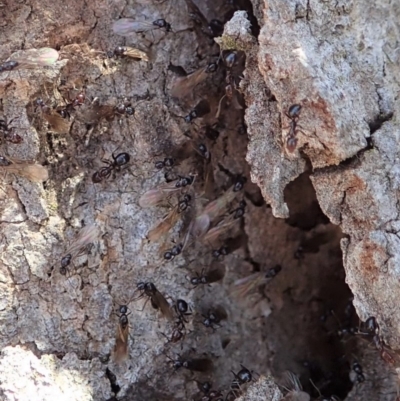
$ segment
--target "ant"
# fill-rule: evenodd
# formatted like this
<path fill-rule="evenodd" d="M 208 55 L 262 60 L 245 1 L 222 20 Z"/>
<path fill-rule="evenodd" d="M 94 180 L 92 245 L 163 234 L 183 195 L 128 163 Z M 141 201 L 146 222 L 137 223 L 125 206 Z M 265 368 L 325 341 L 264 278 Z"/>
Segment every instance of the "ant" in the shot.
<path fill-rule="evenodd" d="M 165 169 L 164 177 L 167 183 L 168 183 L 174 180 L 174 175 L 171 170 L 176 163 L 175 159 L 171 157 L 167 157 L 163 159 L 165 160 L 161 160 L 154 162 L 154 167 L 155 165 L 156 170 L 160 171 L 163 169 Z"/>
<path fill-rule="evenodd" d="M 212 386 L 210 382 L 197 382 L 199 390 L 205 395 L 201 398 L 201 401 L 223 401 L 223 396 L 221 392 L 216 390 L 212 390 Z"/>
<path fill-rule="evenodd" d="M 182 252 L 183 248 L 183 244 L 182 243 L 178 243 L 180 244 L 174 246 L 169 250 L 165 252 L 163 256 L 165 260 L 172 260 Z M 186 202 L 184 201 L 180 202 L 182 203 Z M 180 206 L 179 206 L 180 208 L 182 207 Z"/>
<path fill-rule="evenodd" d="M 220 280 L 224 277 L 225 273 L 225 269 L 224 265 L 218 263 L 211 268 L 207 270 L 206 272 L 204 268 L 203 268 L 200 273 L 196 272 L 194 277 L 188 278 L 190 282 L 194 287 L 195 288 L 201 284 L 206 284 L 211 285 L 209 284 L 214 283 Z"/>
<path fill-rule="evenodd" d="M 218 308 L 208 310 L 207 314 L 203 314 L 201 315 L 205 318 L 202 322 L 202 324 L 207 328 L 211 328 L 215 333 L 216 329 L 215 326 L 220 327 L 222 326 L 219 323 L 223 320 L 227 318 L 227 314 L 224 308 L 220 307 L 216 307 Z"/>
<path fill-rule="evenodd" d="M 4 63 L 0 64 L 0 73 L 4 71 L 11 71 L 17 67 L 18 67 L 19 63 L 16 61 L 15 61 L 9 60 L 11 61 L 2 62 Z"/>
<path fill-rule="evenodd" d="M 69 253 L 68 254 L 64 256 L 61 260 L 60 274 L 65 275 L 66 275 L 67 271 L 67 268 L 70 264 L 72 259 L 72 255 L 73 254 Z"/>
<path fill-rule="evenodd" d="M 390 365 L 395 365 L 396 361 L 392 355 L 387 349 L 380 335 L 380 327 L 375 317 L 371 316 L 365 321 L 365 327 L 368 333 L 365 334 L 373 334 L 373 341 L 377 350 L 379 351 L 381 357 L 384 361 Z"/>
<path fill-rule="evenodd" d="M 182 340 L 183 340 L 186 335 L 186 329 L 184 323 L 180 320 L 178 320 L 173 328 L 172 333 L 170 338 L 164 333 L 161 332 L 162 335 L 167 338 L 167 344 L 170 343 L 176 343 Z"/>
<path fill-rule="evenodd" d="M 181 299 L 179 299 L 176 301 L 176 305 L 174 307 L 176 314 L 177 312 L 178 317 L 178 321 L 183 325 L 188 322 L 185 317 L 186 316 L 190 316 L 191 314 L 189 311 L 188 313 L 189 307 L 187 303 L 187 302 Z"/>
<path fill-rule="evenodd" d="M 119 305 L 118 312 L 120 313 L 116 313 L 119 319 L 115 346 L 114 349 L 114 356 L 116 361 L 120 361 L 128 357 L 128 346 L 129 326 L 128 315 L 131 313 L 128 313 L 128 306 L 125 304 Z"/>
<path fill-rule="evenodd" d="M 177 315 L 178 319 L 175 324 L 173 328 L 172 333 L 170 338 L 164 333 L 161 332 L 162 335 L 168 339 L 167 343 L 176 343 L 184 339 L 186 335 L 186 330 L 185 323 L 188 323 L 185 317 L 192 314 L 188 312 L 189 308 L 187 302 L 181 299 L 178 299 L 173 307 Z"/>
<path fill-rule="evenodd" d="M 177 359 L 173 359 L 167 355 L 166 356 L 171 362 L 171 364 L 175 372 L 183 367 L 188 370 L 202 372 L 210 371 L 212 369 L 213 365 L 212 361 L 207 358 L 183 358 L 179 356 Z"/>
<path fill-rule="evenodd" d="M 355 380 L 355 382 L 360 383 L 364 382 L 365 381 L 365 377 L 363 373 L 363 370 L 361 366 L 358 362 L 354 362 L 352 366 L 352 372 L 353 370 L 356 375 Z"/>
<path fill-rule="evenodd" d="M 189 114 L 184 117 L 184 121 L 187 123 L 191 123 L 192 121 L 196 119 L 204 116 L 210 112 L 210 106 L 208 101 L 203 99 L 189 112 Z"/>
<path fill-rule="evenodd" d="M 160 310 L 163 315 L 169 320 L 173 320 L 173 315 L 172 310 L 168 302 L 162 294 L 158 290 L 154 284 L 150 282 L 137 282 L 137 288 L 140 292 L 139 296 L 136 300 L 144 297 L 145 296 L 150 300 L 152 307 L 157 310 Z M 146 306 L 147 300 L 145 304 Z"/>
<path fill-rule="evenodd" d="M 113 170 L 120 171 L 120 167 L 130 162 L 130 157 L 128 153 L 121 153 L 116 156 L 112 155 L 113 161 L 107 160 L 103 160 L 104 163 L 107 164 L 107 167 L 103 167 L 92 175 L 92 179 L 93 183 L 100 183 L 103 179 L 108 178 Z"/>
<path fill-rule="evenodd" d="M 243 200 L 239 202 L 239 207 L 232 211 L 231 214 L 233 214 L 234 219 L 242 218 L 245 212 L 246 204 L 247 203 Z"/>
<path fill-rule="evenodd" d="M 13 120 L 9 123 L 8 124 L 6 120 L 0 118 L 0 132 L 3 136 L 5 140 L 9 142 L 14 144 L 18 144 L 22 142 L 23 138 L 19 135 L 15 133 L 14 132 L 14 127 L 10 127 L 9 125 Z"/>
<path fill-rule="evenodd" d="M 231 371 L 233 374 L 235 378 L 232 382 L 231 387 L 231 389 L 227 395 L 228 400 L 228 396 L 232 395 L 237 396 L 236 394 L 236 390 L 240 390 L 240 386 L 247 383 L 251 382 L 253 379 L 252 372 L 242 365 L 240 365 L 242 369 L 237 373 L 237 374 L 232 371 Z"/>
<path fill-rule="evenodd" d="M 212 251 L 212 256 L 214 259 L 218 259 L 221 257 L 223 257 L 229 254 L 229 248 L 226 246 L 221 246 L 221 247 Z"/>
<path fill-rule="evenodd" d="M 121 103 L 115 106 L 114 111 L 118 114 L 123 115 L 132 116 L 135 114 L 135 110 L 133 106 L 128 102 L 123 102 L 125 103 Z"/>
<path fill-rule="evenodd" d="M 155 167 L 157 170 L 161 170 L 164 168 L 170 168 L 174 166 L 175 162 L 175 160 L 171 157 L 167 157 L 163 160 L 157 161 L 154 163 Z"/>
<path fill-rule="evenodd" d="M 179 176 L 179 179 L 176 181 L 175 186 L 177 188 L 185 187 L 192 184 L 194 180 L 194 176 L 190 176 L 186 177 Z"/>
<path fill-rule="evenodd" d="M 290 120 L 289 131 L 286 137 L 286 145 L 287 149 L 290 153 L 294 152 L 297 145 L 297 141 L 296 134 L 300 131 L 297 124 L 300 117 L 300 113 L 302 108 L 302 106 L 298 104 L 294 104 L 289 107 L 288 112 L 285 112 L 285 114 Z"/>
<path fill-rule="evenodd" d="M 75 110 L 75 108 L 84 104 L 86 98 L 85 93 L 81 92 L 76 95 L 75 99 L 68 103 L 61 109 L 57 110 L 58 113 L 64 118 L 70 118 L 70 113 Z"/>

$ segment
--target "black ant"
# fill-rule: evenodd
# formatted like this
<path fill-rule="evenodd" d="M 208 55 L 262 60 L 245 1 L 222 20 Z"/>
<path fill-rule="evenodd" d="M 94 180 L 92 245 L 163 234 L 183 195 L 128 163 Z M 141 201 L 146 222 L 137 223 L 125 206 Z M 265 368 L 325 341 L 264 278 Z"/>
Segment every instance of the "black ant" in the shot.
<path fill-rule="evenodd" d="M 212 309 L 208 310 L 207 314 L 203 314 L 201 315 L 205 318 L 204 319 L 202 323 L 205 327 L 210 328 L 214 331 L 216 330 L 215 326 L 220 327 L 222 326 L 219 323 L 223 320 L 227 318 L 227 314 L 224 308 L 220 306 L 219 307 Z"/>
<path fill-rule="evenodd" d="M 132 116 L 135 114 L 135 110 L 133 106 L 129 102 L 126 102 L 116 105 L 114 109 L 117 114 L 123 115 Z"/>
<path fill-rule="evenodd" d="M 300 113 L 302 108 L 302 106 L 298 104 L 294 104 L 289 107 L 288 112 L 284 114 L 290 119 L 289 131 L 286 136 L 286 145 L 287 149 L 291 154 L 295 150 L 298 141 L 296 136 L 299 131 L 298 126 L 298 121 L 300 117 Z"/>
<path fill-rule="evenodd" d="M 186 123 L 190 123 L 194 120 L 196 119 L 204 116 L 210 112 L 210 106 L 208 101 L 203 99 L 189 112 L 189 114 L 184 117 L 184 119 Z"/>
<path fill-rule="evenodd" d="M 221 257 L 223 257 L 229 254 L 229 248 L 226 246 L 221 246 L 220 248 L 212 250 L 212 256 L 214 259 L 218 259 Z"/>
<path fill-rule="evenodd" d="M 70 113 L 76 109 L 76 107 L 78 107 L 84 104 L 86 98 L 85 93 L 81 92 L 76 95 L 75 99 L 68 103 L 62 108 L 56 111 L 64 118 L 68 118 L 70 117 Z"/>
<path fill-rule="evenodd" d="M 216 390 L 212 390 L 212 386 L 210 382 L 197 382 L 199 390 L 205 395 L 201 398 L 201 401 L 223 401 L 223 396 L 221 392 Z"/>
<path fill-rule="evenodd" d="M 14 144 L 18 144 L 22 142 L 23 138 L 19 135 L 14 132 L 14 128 L 9 126 L 10 123 L 7 123 L 7 121 L 3 119 L 0 119 L 0 132 L 3 136 L 5 140 L 9 142 Z"/>
<path fill-rule="evenodd" d="M 184 338 L 186 334 L 186 329 L 184 323 L 180 320 L 178 320 L 173 328 L 170 339 L 165 333 L 161 333 L 167 340 L 167 344 L 170 343 L 176 343 L 184 339 Z"/>
<path fill-rule="evenodd" d="M 170 168 L 174 166 L 175 162 L 175 160 L 171 157 L 167 157 L 163 160 L 157 161 L 154 163 L 155 167 L 157 170 L 161 170 L 164 168 Z"/>
<path fill-rule="evenodd" d="M 117 332 L 116 341 L 114 349 L 114 359 L 118 362 L 128 357 L 128 346 L 129 326 L 128 315 L 131 313 L 128 313 L 128 305 L 119 305 L 118 311 L 117 315 L 119 319 Z"/>
<path fill-rule="evenodd" d="M 187 323 L 185 316 L 190 316 L 191 314 L 189 311 L 188 313 L 189 307 L 187 303 L 187 302 L 181 299 L 179 299 L 176 301 L 176 305 L 174 307 L 176 314 L 177 312 L 179 322 L 183 323 L 181 324 Z"/>
<path fill-rule="evenodd" d="M 158 290 L 154 284 L 150 282 L 137 282 L 137 288 L 141 293 L 137 299 L 147 296 L 150 301 L 153 308 L 157 310 L 160 310 L 163 315 L 169 320 L 173 320 L 173 313 L 171 308 L 168 302 L 162 294 Z"/>
<path fill-rule="evenodd" d="M 191 277 L 189 280 L 191 284 L 195 287 L 196 287 L 201 284 L 210 284 L 222 280 L 225 274 L 225 267 L 223 264 L 217 263 L 213 265 L 212 266 L 212 267 L 205 272 L 205 271 L 204 267 L 201 271 L 200 274 L 196 272 L 194 277 Z"/>
<path fill-rule="evenodd" d="M 228 400 L 228 396 L 233 395 L 237 396 L 236 394 L 237 390 L 240 390 L 240 386 L 247 383 L 252 382 L 253 378 L 251 371 L 242 365 L 240 365 L 242 369 L 237 373 L 237 374 L 232 371 L 231 371 L 233 374 L 235 378 L 232 382 L 231 385 L 231 389 L 229 393 L 228 392 L 226 400 L 227 398 Z"/>
<path fill-rule="evenodd" d="M 125 165 L 125 164 L 129 163 L 130 159 L 130 157 L 128 153 L 121 153 L 116 156 L 112 155 L 113 161 L 107 160 L 103 160 L 103 162 L 109 166 L 105 167 L 104 167 L 99 170 L 93 174 L 92 179 L 93 183 L 99 183 L 110 176 L 112 171 L 114 170 L 116 171 L 120 171 L 121 166 Z"/>
<path fill-rule="evenodd" d="M 212 361 L 207 358 L 197 358 L 189 359 L 191 358 L 186 359 L 179 356 L 178 355 L 178 359 L 173 359 L 167 355 L 166 356 L 171 362 L 171 364 L 175 372 L 181 368 L 184 368 L 193 371 L 204 372 L 212 370 L 213 365 Z"/>
<path fill-rule="evenodd" d="M 182 243 L 178 243 L 180 244 L 174 246 L 169 250 L 165 252 L 163 256 L 165 260 L 172 260 L 182 252 L 183 248 L 183 244 Z"/>
<path fill-rule="evenodd" d="M 0 65 L 0 73 L 4 71 L 11 71 L 17 67 L 18 67 L 19 63 L 16 61 L 15 61 L 9 60 L 11 61 L 6 61 L 1 64 Z"/>
<path fill-rule="evenodd" d="M 237 219 L 243 217 L 244 213 L 245 213 L 246 203 L 243 199 L 239 204 L 239 207 L 235 209 L 235 210 L 230 213 L 233 214 L 234 219 Z"/>
<path fill-rule="evenodd" d="M 165 157 L 164 160 L 159 160 L 154 162 L 154 166 L 156 170 L 160 171 L 163 169 L 167 170 L 166 171 L 164 175 L 164 177 L 167 183 L 172 181 L 175 179 L 171 178 L 170 171 L 174 165 L 175 165 L 176 161 L 174 158 L 170 157 Z"/>

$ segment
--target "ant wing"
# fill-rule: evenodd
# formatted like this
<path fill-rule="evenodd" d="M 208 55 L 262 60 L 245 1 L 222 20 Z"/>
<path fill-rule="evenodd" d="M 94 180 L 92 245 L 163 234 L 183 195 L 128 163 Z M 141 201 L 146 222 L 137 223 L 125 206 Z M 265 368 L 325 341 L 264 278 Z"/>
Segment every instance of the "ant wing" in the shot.
<path fill-rule="evenodd" d="M 168 302 L 162 294 L 161 294 L 157 289 L 152 298 L 152 302 L 154 302 L 154 304 L 158 306 L 162 313 L 167 319 L 172 321 L 174 318 L 173 312 Z"/>
<path fill-rule="evenodd" d="M 10 59 L 19 63 L 21 67 L 28 68 L 34 68 L 38 67 L 51 66 L 57 61 L 59 57 L 59 53 L 55 49 L 49 48 L 39 48 L 41 49 L 36 49 L 22 50 L 15 53 L 10 57 Z"/>
<path fill-rule="evenodd" d="M 211 268 L 207 273 L 207 282 L 209 283 L 213 283 L 222 280 L 225 274 L 225 265 L 221 263 L 217 262 L 213 262 Z"/>
<path fill-rule="evenodd" d="M 113 23 L 113 27 L 112 28 L 114 33 L 118 35 L 126 37 L 136 33 L 142 33 L 159 28 L 152 23 L 141 21 L 137 21 L 132 18 L 121 18 Z"/>

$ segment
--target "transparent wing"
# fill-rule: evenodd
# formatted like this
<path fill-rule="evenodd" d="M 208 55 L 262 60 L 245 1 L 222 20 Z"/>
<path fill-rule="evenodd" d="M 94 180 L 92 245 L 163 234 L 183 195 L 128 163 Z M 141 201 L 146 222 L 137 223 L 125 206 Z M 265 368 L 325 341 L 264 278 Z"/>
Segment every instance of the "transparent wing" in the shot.
<path fill-rule="evenodd" d="M 28 179 L 33 182 L 40 182 L 48 180 L 48 170 L 41 165 L 37 164 L 26 164 L 20 163 L 22 164 L 12 164 L 8 166 L 3 166 L 3 168 L 9 172 L 20 176 Z"/>
<path fill-rule="evenodd" d="M 136 33 L 140 33 L 149 31 L 157 28 L 158 27 L 149 22 L 137 21 L 131 18 L 121 18 L 113 23 L 113 32 L 118 35 L 123 36 L 129 36 Z"/>
<path fill-rule="evenodd" d="M 42 48 L 38 49 L 32 49 L 19 51 L 10 56 L 10 60 L 19 62 L 20 66 L 27 68 L 32 68 L 44 66 L 51 66 L 57 61 L 59 57 L 59 53 L 55 49 L 49 48 Z"/>

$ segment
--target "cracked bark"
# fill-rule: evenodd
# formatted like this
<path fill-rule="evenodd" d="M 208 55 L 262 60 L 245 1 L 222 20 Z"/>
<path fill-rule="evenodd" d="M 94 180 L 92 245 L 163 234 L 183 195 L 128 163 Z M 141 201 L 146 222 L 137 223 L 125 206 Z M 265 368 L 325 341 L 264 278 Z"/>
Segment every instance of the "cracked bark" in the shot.
<path fill-rule="evenodd" d="M 137 195 L 154 186 L 158 179 L 149 175 L 151 164 L 144 155 L 161 153 L 166 147 L 181 144 L 184 130 L 178 118 L 194 104 L 194 99 L 180 108 L 166 98 L 170 82 L 164 67 L 171 61 L 192 70 L 200 64 L 193 48 L 197 40 L 194 32 L 156 37 L 151 68 L 139 62 L 105 66 L 100 53 L 123 43 L 109 31 L 113 20 L 121 16 L 167 16 L 177 31 L 189 25 L 186 8 L 167 2 L 154 5 L 154 10 L 145 1 L 138 1 L 137 9 L 120 0 L 110 5 L 103 2 L 76 2 L 76 7 L 34 0 L 23 2 L 5 1 L 1 46 L 2 54 L 11 54 L 15 49 L 46 46 L 61 48 L 62 59 L 53 70 L 10 73 L 0 84 L 3 111 L 6 116 L 17 116 L 25 133 L 23 146 L 7 146 L 10 156 L 47 162 L 52 175 L 46 188 L 9 176 L 0 195 L 0 218 L 3 234 L 0 245 L 0 320 L 1 324 L 0 393 L 4 399 L 31 400 L 35 391 L 48 400 L 47 388 L 52 389 L 51 399 L 70 393 L 70 399 L 101 400 L 111 399 L 113 387 L 107 369 L 116 374 L 119 394 L 135 401 L 152 398 L 184 400 L 196 393 L 196 384 L 185 376 L 170 376 L 163 353 L 164 341 L 157 333 L 167 329 L 150 308 L 132 305 L 130 368 L 115 367 L 107 358 L 114 346 L 116 325 L 115 306 L 129 299 L 138 279 L 153 279 L 171 299 L 182 297 L 196 307 L 210 301 L 225 304 L 234 280 L 270 265 L 282 263 L 288 275 L 265 293 L 247 300 L 248 306 L 229 300 L 229 319 L 224 333 L 188 339 L 188 346 L 214 354 L 216 367 L 213 380 L 226 389 L 232 380 L 230 370 L 248 361 L 265 375 L 272 367 L 271 359 L 284 336 L 269 319 L 267 336 L 263 330 L 263 319 L 275 310 L 286 311 L 287 295 L 308 307 L 302 296 L 324 274 L 314 267 L 328 260 L 334 266 L 337 256 L 325 248 L 310 262 L 309 273 L 291 257 L 307 234 L 274 219 L 249 183 L 245 191 L 250 211 L 245 223 L 246 241 L 245 247 L 226 259 L 227 275 L 219 290 L 189 291 L 181 268 L 197 256 L 175 261 L 169 268 L 155 268 L 160 262 L 157 248 L 141 244 L 149 228 L 162 217 L 166 210 L 148 211 L 138 208 Z M 247 51 L 245 78 L 241 85 L 247 102 L 246 116 L 249 138 L 247 156 L 253 181 L 258 184 L 275 217 L 289 218 L 287 186 L 304 172 L 309 174 L 322 210 L 346 235 L 341 241 L 347 281 L 354 295 L 354 303 L 361 318 L 375 315 L 388 344 L 400 349 L 400 316 L 397 310 L 400 243 L 398 213 L 400 132 L 397 119 L 399 104 L 399 8 L 395 2 L 313 1 L 253 1 L 254 13 L 262 30 L 257 45 L 245 13 L 237 13 L 224 32 L 236 46 Z M 145 96 L 149 87 L 154 92 L 150 100 L 136 105 L 136 119 L 100 125 L 86 147 L 86 127 L 76 121 L 71 135 L 49 134 L 31 104 L 37 96 L 52 97 L 53 85 L 62 75 L 70 86 L 85 87 L 87 92 L 112 103 L 122 95 Z M 98 222 L 103 233 L 92 252 L 78 259 L 67 278 L 59 274 L 59 259 L 82 223 Z M 222 167 L 214 169 L 220 187 L 227 187 L 227 175 L 245 174 L 248 168 L 243 161 L 246 138 L 230 134 L 213 150 Z M 90 181 L 90 174 L 98 167 L 100 159 L 118 149 L 126 148 L 135 158 L 131 174 L 127 171 L 97 188 Z M 282 133 L 288 121 L 284 113 L 292 103 L 302 103 L 298 150 L 292 156 L 283 151 Z M 282 395 L 270 379 L 262 379 L 250 387 L 245 400 L 279 400 Z M 335 228 L 321 225 L 316 229 L 337 241 L 341 236 Z M 215 17 L 211 1 L 202 9 L 209 19 Z M 215 84 L 205 88 L 218 100 L 219 93 Z M 132 173 L 144 178 L 136 181 Z M 275 334 L 275 343 L 267 339 Z M 170 239 L 179 238 L 175 231 Z M 26 384 L 27 394 L 20 390 Z"/>

